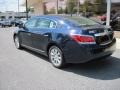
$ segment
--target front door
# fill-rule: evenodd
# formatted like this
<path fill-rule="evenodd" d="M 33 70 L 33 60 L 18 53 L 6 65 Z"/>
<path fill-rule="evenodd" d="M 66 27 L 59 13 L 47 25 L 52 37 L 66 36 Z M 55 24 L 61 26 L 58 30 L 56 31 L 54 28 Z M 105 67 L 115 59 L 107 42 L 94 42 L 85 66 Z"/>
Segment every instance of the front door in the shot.
<path fill-rule="evenodd" d="M 25 24 L 24 29 L 23 27 L 20 33 L 19 33 L 21 40 L 21 44 L 25 46 L 32 47 L 32 39 L 31 35 L 33 35 L 31 33 L 35 27 L 36 21 L 38 20 L 34 19 L 30 19 L 32 20 L 27 20 L 29 21 Z"/>

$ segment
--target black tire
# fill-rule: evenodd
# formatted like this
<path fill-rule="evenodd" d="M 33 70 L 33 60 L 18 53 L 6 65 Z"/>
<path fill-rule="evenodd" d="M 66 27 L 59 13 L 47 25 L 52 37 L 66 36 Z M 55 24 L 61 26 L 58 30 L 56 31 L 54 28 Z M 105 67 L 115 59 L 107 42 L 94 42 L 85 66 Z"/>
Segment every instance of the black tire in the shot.
<path fill-rule="evenodd" d="M 20 42 L 19 38 L 16 34 L 14 37 L 14 42 L 17 49 L 21 49 L 22 48 Z"/>
<path fill-rule="evenodd" d="M 65 66 L 65 60 L 64 59 L 63 53 L 62 50 L 58 47 L 57 46 L 51 46 L 48 53 L 49 54 L 49 60 L 50 60 L 50 62 L 52 63 L 53 66 L 57 68 L 63 68 Z M 55 51 L 56 50 L 56 51 Z M 56 52 L 56 53 L 55 52 Z M 53 54 L 53 55 L 52 55 Z M 59 60 L 58 60 L 59 59 Z"/>

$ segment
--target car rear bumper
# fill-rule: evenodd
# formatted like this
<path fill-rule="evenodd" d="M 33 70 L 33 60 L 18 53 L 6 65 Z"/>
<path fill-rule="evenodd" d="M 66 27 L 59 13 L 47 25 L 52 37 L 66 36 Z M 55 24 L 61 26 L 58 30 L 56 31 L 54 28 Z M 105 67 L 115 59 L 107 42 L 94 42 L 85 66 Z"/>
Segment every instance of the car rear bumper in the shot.
<path fill-rule="evenodd" d="M 84 63 L 95 59 L 100 58 L 111 55 L 115 50 L 116 48 L 116 39 L 115 39 L 110 43 L 108 44 L 103 46 L 95 45 L 80 45 L 73 43 L 75 42 L 69 42 L 72 44 L 66 45 L 66 48 L 64 48 L 64 56 L 67 63 Z"/>

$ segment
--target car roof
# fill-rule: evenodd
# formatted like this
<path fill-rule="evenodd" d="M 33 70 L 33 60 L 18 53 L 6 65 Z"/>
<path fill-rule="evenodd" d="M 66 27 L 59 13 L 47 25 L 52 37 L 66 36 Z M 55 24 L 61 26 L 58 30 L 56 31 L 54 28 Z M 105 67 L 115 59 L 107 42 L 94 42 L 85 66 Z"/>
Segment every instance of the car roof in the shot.
<path fill-rule="evenodd" d="M 33 16 L 30 18 L 46 18 L 54 20 L 60 20 L 64 18 L 61 16 L 49 15 L 42 15 L 40 16 Z"/>

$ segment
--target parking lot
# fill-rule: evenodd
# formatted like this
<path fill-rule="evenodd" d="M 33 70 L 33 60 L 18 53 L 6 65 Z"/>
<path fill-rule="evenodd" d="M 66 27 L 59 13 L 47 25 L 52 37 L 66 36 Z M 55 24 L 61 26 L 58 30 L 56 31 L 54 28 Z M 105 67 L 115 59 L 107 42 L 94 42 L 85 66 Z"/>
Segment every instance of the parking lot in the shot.
<path fill-rule="evenodd" d="M 117 41 L 117 49 L 115 53 L 110 57 L 102 60 L 94 61 L 88 63 L 82 64 L 72 64 L 65 68 L 60 70 L 55 68 L 49 63 L 47 58 L 38 54 L 33 52 L 26 49 L 22 50 L 17 50 L 14 45 L 12 37 L 13 37 L 13 31 L 17 28 L 13 27 L 10 27 L 12 28 L 0 28 L 0 90 L 120 90 L 120 41 L 118 38 Z"/>

